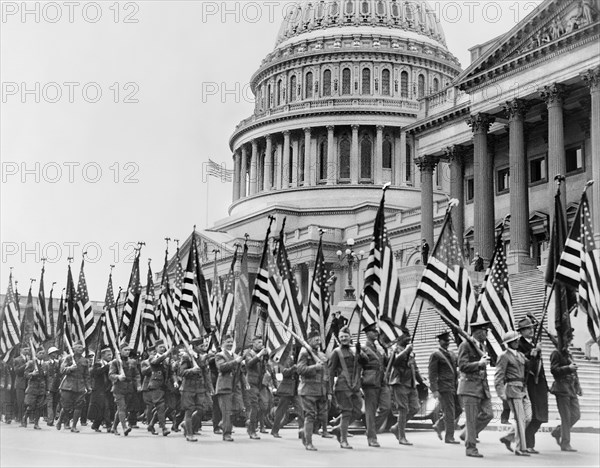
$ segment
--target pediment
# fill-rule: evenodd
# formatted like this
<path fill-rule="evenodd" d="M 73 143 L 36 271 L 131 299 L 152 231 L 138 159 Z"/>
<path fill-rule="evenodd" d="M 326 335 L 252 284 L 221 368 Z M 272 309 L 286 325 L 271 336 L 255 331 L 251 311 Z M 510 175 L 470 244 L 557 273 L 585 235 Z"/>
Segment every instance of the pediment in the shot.
<path fill-rule="evenodd" d="M 504 73 L 511 68 L 537 58 L 541 54 L 545 55 L 572 42 L 579 36 L 597 26 L 600 14 L 600 8 L 597 0 L 579 0 L 575 1 L 555 0 L 546 0 L 521 21 L 512 29 L 500 37 L 456 79 L 456 83 L 459 88 L 465 90 L 470 88 L 498 73 Z"/>

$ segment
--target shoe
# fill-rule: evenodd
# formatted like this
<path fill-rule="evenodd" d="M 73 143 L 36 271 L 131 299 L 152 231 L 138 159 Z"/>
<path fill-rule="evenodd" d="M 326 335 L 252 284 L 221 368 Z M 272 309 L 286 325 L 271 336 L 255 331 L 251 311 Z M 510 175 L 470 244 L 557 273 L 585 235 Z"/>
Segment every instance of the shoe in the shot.
<path fill-rule="evenodd" d="M 400 439 L 399 440 L 399 444 L 402 445 L 410 446 L 414 445 L 410 442 L 404 437 Z"/>
<path fill-rule="evenodd" d="M 180 428 L 176 425 L 174 423 L 171 428 L 171 431 L 176 433 L 180 432 Z"/>
<path fill-rule="evenodd" d="M 116 428 L 113 432 L 114 435 L 116 436 L 120 436 L 120 434 L 118 430 Z"/>
<path fill-rule="evenodd" d="M 371 440 L 373 441 L 369 441 L 368 444 L 371 447 L 377 447 L 377 448 L 381 447 L 379 443 L 375 440 Z"/>
<path fill-rule="evenodd" d="M 99 433 L 103 432 L 100 430 L 102 429 L 97 428 L 93 430 L 96 432 Z"/>
<path fill-rule="evenodd" d="M 528 448 L 526 449 L 529 454 L 538 454 L 541 453 L 533 448 Z"/>
<path fill-rule="evenodd" d="M 252 432 L 254 433 L 249 434 L 249 438 L 253 440 L 260 440 L 260 436 L 257 435 L 256 432 Z"/>
<path fill-rule="evenodd" d="M 132 426 L 128 426 L 124 431 L 124 436 L 128 436 L 131 432 L 133 428 Z M 164 432 L 163 430 L 163 435 L 165 435 Z"/>
<path fill-rule="evenodd" d="M 85 422 L 80 422 L 80 425 L 85 427 L 86 425 L 87 427 L 87 421 Z"/>
<path fill-rule="evenodd" d="M 305 445 L 306 450 L 309 451 L 317 451 L 317 447 L 316 449 L 312 444 L 307 444 L 309 445 Z"/>
<path fill-rule="evenodd" d="M 78 428 L 77 430 L 77 427 L 73 427 L 69 430 L 73 433 L 78 433 L 80 432 Z"/>
<path fill-rule="evenodd" d="M 138 427 L 137 423 L 134 424 L 129 426 L 133 429 L 139 429 L 139 425 Z"/>
<path fill-rule="evenodd" d="M 340 447 L 343 449 L 353 449 L 353 447 L 349 445 L 347 441 L 345 441 L 340 443 Z"/>
<path fill-rule="evenodd" d="M 508 450 L 513 453 L 513 449 L 511 447 L 511 441 L 506 438 L 507 437 L 503 437 L 499 439 L 500 442 L 506 446 L 507 450 Z"/>
<path fill-rule="evenodd" d="M 163 436 L 167 436 L 171 433 L 168 429 L 164 428 L 163 427 L 162 434 Z"/>
<path fill-rule="evenodd" d="M 195 437 L 191 436 L 186 436 L 186 441 L 191 442 L 196 442 L 199 440 Z"/>
<path fill-rule="evenodd" d="M 516 450 L 514 451 L 515 455 L 520 456 L 525 456 L 529 457 L 531 455 L 526 451 Z"/>
<path fill-rule="evenodd" d="M 147 429 L 148 432 L 150 432 L 155 435 L 157 434 L 156 430 L 154 426 L 148 426 Z"/>
<path fill-rule="evenodd" d="M 466 456 L 471 457 L 479 458 L 483 458 L 483 455 L 480 453 L 475 449 L 476 450 L 466 452 Z"/>
<path fill-rule="evenodd" d="M 460 440 L 464 442 L 466 438 L 466 431 L 462 431 L 459 436 Z"/>
<path fill-rule="evenodd" d="M 561 451 L 570 452 L 577 452 L 577 450 L 573 448 L 569 445 L 561 447 Z"/>
<path fill-rule="evenodd" d="M 321 435 L 322 438 L 334 438 L 334 435 L 330 434 L 332 433 L 327 432 L 323 432 Z"/>
<path fill-rule="evenodd" d="M 551 433 L 551 435 L 554 439 L 555 437 L 556 442 L 560 447 L 561 445 L 561 437 L 560 432 L 553 430 Z"/>
<path fill-rule="evenodd" d="M 435 425 L 434 423 L 433 428 L 437 434 L 439 440 L 443 440 L 442 434 L 442 430 L 436 423 Z"/>
<path fill-rule="evenodd" d="M 230 436 L 223 436 L 223 441 L 232 442 L 235 440 Z"/>
<path fill-rule="evenodd" d="M 47 426 L 54 426 L 54 422 L 52 421 L 48 421 L 47 424 Z M 8 422 L 7 423 L 8 425 Z"/>
<path fill-rule="evenodd" d="M 341 428 L 338 426 L 336 426 L 331 429 L 330 433 L 336 437 L 339 443 L 340 442 L 341 444 Z"/>
<path fill-rule="evenodd" d="M 220 428 L 217 428 L 213 430 L 213 433 L 216 434 L 220 435 L 224 433 L 223 432 Z"/>
<path fill-rule="evenodd" d="M 263 428 L 262 430 L 261 428 L 259 432 L 264 434 L 268 434 L 268 431 L 267 430 Z"/>
<path fill-rule="evenodd" d="M 306 441 L 304 433 L 304 429 L 300 429 L 298 433 L 298 438 L 302 440 L 303 445 L 306 445 Z"/>
<path fill-rule="evenodd" d="M 275 438 L 282 438 L 278 432 L 271 432 L 271 435 Z"/>
<path fill-rule="evenodd" d="M 37 424 L 36 423 L 33 427 L 33 429 L 37 430 L 41 430 L 41 427 Z"/>
<path fill-rule="evenodd" d="M 449 439 L 451 440 L 445 440 L 445 443 L 448 444 L 460 444 L 460 442 L 453 439 Z"/>
<path fill-rule="evenodd" d="M 399 425 L 395 424 L 390 427 L 390 432 L 391 432 L 395 435 L 396 439 L 399 439 L 398 426 Z"/>

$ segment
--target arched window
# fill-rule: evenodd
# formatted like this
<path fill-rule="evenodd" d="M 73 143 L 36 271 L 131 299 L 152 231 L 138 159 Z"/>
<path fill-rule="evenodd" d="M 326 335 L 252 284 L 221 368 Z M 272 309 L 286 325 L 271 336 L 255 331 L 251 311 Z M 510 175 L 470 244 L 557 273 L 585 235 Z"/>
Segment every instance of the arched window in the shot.
<path fill-rule="evenodd" d="M 370 6 L 368 1 L 363 1 L 361 5 L 361 10 L 362 14 L 367 15 L 369 14 Z"/>
<path fill-rule="evenodd" d="M 351 15 L 353 13 L 354 9 L 354 2 L 353 0 L 349 0 L 346 2 L 346 6 L 345 11 L 347 15 Z"/>
<path fill-rule="evenodd" d="M 305 87 L 305 98 L 308 99 L 313 97 L 313 73 L 311 72 L 307 72 L 306 74 Z"/>
<path fill-rule="evenodd" d="M 342 93 L 343 95 L 347 95 L 351 94 L 351 72 L 350 68 L 344 68 L 342 72 Z"/>
<path fill-rule="evenodd" d="M 282 104 L 282 81 L 280 78 L 277 83 L 277 106 L 281 106 Z"/>
<path fill-rule="evenodd" d="M 389 138 L 385 138 L 383 142 L 382 155 L 382 167 L 385 169 L 392 169 L 392 144 Z"/>
<path fill-rule="evenodd" d="M 331 70 L 328 69 L 324 71 L 323 78 L 323 96 L 331 96 Z"/>
<path fill-rule="evenodd" d="M 409 92 L 408 93 L 409 87 L 409 76 L 407 72 L 406 71 L 402 71 L 400 76 L 401 86 L 401 97 L 408 98 Z"/>
<path fill-rule="evenodd" d="M 385 15 L 385 3 L 383 0 L 379 0 L 377 3 L 377 15 L 381 16 Z"/>
<path fill-rule="evenodd" d="M 351 142 L 347 135 L 344 135 L 341 140 L 339 146 L 340 168 L 340 173 L 339 175 L 340 179 L 350 179 L 350 162 L 351 146 Z"/>
<path fill-rule="evenodd" d="M 420 74 L 418 76 L 418 97 L 421 98 L 425 95 L 425 79 L 424 75 Z"/>
<path fill-rule="evenodd" d="M 334 1 L 330 3 L 329 10 L 330 11 L 329 15 L 332 17 L 336 17 L 339 13 L 339 8 L 338 1 Z"/>
<path fill-rule="evenodd" d="M 433 92 L 436 93 L 439 91 L 439 82 L 438 78 L 434 78 L 433 81 Z"/>
<path fill-rule="evenodd" d="M 295 75 L 292 75 L 290 79 L 290 84 L 288 93 L 289 99 L 290 102 L 294 102 L 296 98 L 296 90 L 297 84 Z"/>
<path fill-rule="evenodd" d="M 319 146 L 319 180 L 327 180 L 327 141 L 322 141 Z"/>
<path fill-rule="evenodd" d="M 371 70 L 368 68 L 364 68 L 362 71 L 362 94 L 371 94 Z"/>
<path fill-rule="evenodd" d="M 400 16 L 400 9 L 398 5 L 397 1 L 394 0 L 391 7 L 391 11 L 392 17 L 397 18 Z"/>
<path fill-rule="evenodd" d="M 368 136 L 364 136 L 360 144 L 360 178 L 363 180 L 371 180 L 372 176 L 372 142 Z"/>
<path fill-rule="evenodd" d="M 390 72 L 387 68 L 382 71 L 382 95 L 389 96 L 390 94 Z"/>

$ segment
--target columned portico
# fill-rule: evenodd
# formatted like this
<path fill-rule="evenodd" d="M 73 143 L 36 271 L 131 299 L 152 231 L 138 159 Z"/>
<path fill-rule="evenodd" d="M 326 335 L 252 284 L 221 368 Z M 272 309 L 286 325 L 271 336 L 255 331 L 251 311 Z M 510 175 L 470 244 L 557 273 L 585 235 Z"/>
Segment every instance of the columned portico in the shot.
<path fill-rule="evenodd" d="M 593 218 L 594 224 L 594 237 L 597 248 L 600 244 L 600 147 L 600 66 L 582 73 L 582 79 L 586 82 L 590 89 L 591 99 L 591 118 L 590 126 L 591 148 L 592 177 L 595 183 L 592 187 L 591 205 L 591 210 L 594 214 Z"/>
<path fill-rule="evenodd" d="M 472 115 L 466 121 L 473 131 L 474 158 L 474 203 L 475 207 L 474 226 L 474 246 L 486 263 L 491 259 L 494 247 L 494 223 L 495 219 L 494 198 L 494 182 L 493 177 L 494 171 L 493 158 L 488 149 L 488 129 L 495 119 L 487 114 L 482 113 Z"/>
<path fill-rule="evenodd" d="M 421 175 L 421 235 L 422 239 L 426 239 L 430 246 L 434 246 L 433 212 L 433 172 L 438 163 L 438 159 L 431 156 L 425 156 L 415 159 L 415 163 L 419 167 Z"/>

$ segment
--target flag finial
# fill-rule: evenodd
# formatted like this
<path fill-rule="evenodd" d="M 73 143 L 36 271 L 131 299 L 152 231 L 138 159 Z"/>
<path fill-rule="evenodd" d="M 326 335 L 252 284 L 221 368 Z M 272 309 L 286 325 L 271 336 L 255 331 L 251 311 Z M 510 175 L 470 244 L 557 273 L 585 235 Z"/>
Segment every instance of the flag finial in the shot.
<path fill-rule="evenodd" d="M 114 263 L 113 265 L 112 263 L 110 266 L 110 274 L 112 274 L 112 272 L 115 267 Z"/>
<path fill-rule="evenodd" d="M 583 191 L 585 193 L 589 187 L 593 185 L 594 184 L 594 180 L 589 180 L 585 185 Z"/>
<path fill-rule="evenodd" d="M 30 278 L 30 286 L 37 280 L 34 278 Z"/>
<path fill-rule="evenodd" d="M 48 258 L 44 257 L 42 259 L 41 257 L 42 264 L 42 268 L 44 268 L 45 264 L 45 263 L 47 259 Z"/>
<path fill-rule="evenodd" d="M 75 259 L 72 257 L 68 257 L 67 260 L 70 265 L 73 261 Z"/>
<path fill-rule="evenodd" d="M 327 230 L 322 229 L 324 228 L 319 228 L 319 235 L 321 239 L 322 237 L 326 231 Z"/>
<path fill-rule="evenodd" d="M 151 258 L 148 258 L 148 264 L 149 268 L 152 260 Z"/>
<path fill-rule="evenodd" d="M 176 244 L 177 249 L 179 249 L 179 241 L 180 243 L 179 239 L 173 239 Z"/>
<path fill-rule="evenodd" d="M 385 193 L 390 186 L 391 186 L 391 182 L 387 182 L 382 188 L 383 192 Z"/>

